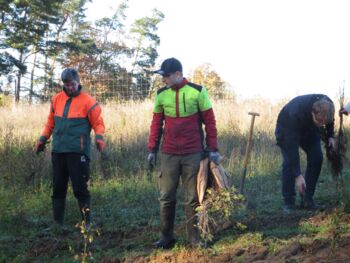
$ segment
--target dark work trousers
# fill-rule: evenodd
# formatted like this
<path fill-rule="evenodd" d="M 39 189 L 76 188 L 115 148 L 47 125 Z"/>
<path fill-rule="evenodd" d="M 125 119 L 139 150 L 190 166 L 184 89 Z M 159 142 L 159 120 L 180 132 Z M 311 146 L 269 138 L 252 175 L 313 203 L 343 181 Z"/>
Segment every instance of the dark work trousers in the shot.
<path fill-rule="evenodd" d="M 306 154 L 307 158 L 307 165 L 305 175 L 306 189 L 305 194 L 306 194 L 305 198 L 312 199 L 315 191 L 316 185 L 321 169 L 323 158 L 319 133 L 313 132 L 300 138 L 299 142 L 287 139 L 280 143 L 279 144 L 283 156 L 282 171 L 282 194 L 286 205 L 294 205 L 295 199 L 295 178 L 301 174 L 300 167 L 299 147 L 301 147 Z"/>
<path fill-rule="evenodd" d="M 168 239 L 173 237 L 174 223 L 175 218 L 176 196 L 177 188 L 181 177 L 182 184 L 184 189 L 185 198 L 184 198 L 186 221 L 187 236 L 189 242 L 195 242 L 198 238 L 198 232 L 196 226 L 197 221 L 196 218 L 196 212 L 195 210 L 198 205 L 197 182 L 197 175 L 202 155 L 201 153 L 196 153 L 181 155 L 166 154 L 162 152 L 161 157 L 161 173 L 159 178 L 160 198 L 159 197 L 160 205 L 160 212 L 161 230 L 162 238 Z"/>
<path fill-rule="evenodd" d="M 89 203 L 90 199 L 90 195 L 87 183 L 89 179 L 89 162 L 88 158 L 84 155 L 77 153 L 52 153 L 53 177 L 53 192 L 52 199 L 63 199 L 66 197 L 69 178 L 71 179 L 73 190 L 74 195 L 79 202 L 80 203 Z"/>

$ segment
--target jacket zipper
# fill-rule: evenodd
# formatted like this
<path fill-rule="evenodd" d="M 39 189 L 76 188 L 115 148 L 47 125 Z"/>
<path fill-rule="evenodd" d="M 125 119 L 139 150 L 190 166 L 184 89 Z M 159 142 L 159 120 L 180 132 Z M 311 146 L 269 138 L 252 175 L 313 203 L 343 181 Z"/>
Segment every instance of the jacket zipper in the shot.
<path fill-rule="evenodd" d="M 184 108 L 184 112 L 186 112 L 186 108 L 185 97 L 185 93 L 183 93 L 183 100 Z"/>
<path fill-rule="evenodd" d="M 179 91 L 177 88 L 176 93 L 176 117 L 180 117 L 179 106 Z"/>

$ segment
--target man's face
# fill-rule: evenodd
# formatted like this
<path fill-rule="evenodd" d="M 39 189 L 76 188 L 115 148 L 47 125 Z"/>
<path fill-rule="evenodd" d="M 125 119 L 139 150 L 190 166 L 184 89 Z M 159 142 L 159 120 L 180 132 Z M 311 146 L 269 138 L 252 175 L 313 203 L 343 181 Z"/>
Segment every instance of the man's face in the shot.
<path fill-rule="evenodd" d="M 182 75 L 178 70 L 177 72 L 163 75 L 163 81 L 166 85 L 167 87 L 171 87 L 182 82 Z"/>
<path fill-rule="evenodd" d="M 324 116 L 318 112 L 312 112 L 312 116 L 314 124 L 318 127 L 321 127 L 327 124 L 326 121 L 326 120 L 325 116 Z"/>
<path fill-rule="evenodd" d="M 77 92 L 79 86 L 79 82 L 78 82 L 75 80 L 70 80 L 65 82 L 64 81 L 64 86 L 66 91 L 68 95 L 71 95 L 75 93 L 76 92 Z"/>

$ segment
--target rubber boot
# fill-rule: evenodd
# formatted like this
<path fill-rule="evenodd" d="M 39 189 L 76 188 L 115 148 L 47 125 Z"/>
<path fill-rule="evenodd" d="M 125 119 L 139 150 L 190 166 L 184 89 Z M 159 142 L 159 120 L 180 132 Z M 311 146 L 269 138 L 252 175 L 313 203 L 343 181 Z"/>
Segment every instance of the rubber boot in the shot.
<path fill-rule="evenodd" d="M 91 221 L 91 215 L 90 202 L 90 198 L 88 198 L 84 201 L 78 201 L 79 207 L 81 214 L 82 219 L 85 223 L 85 227 L 88 228 L 90 227 Z"/>
<path fill-rule="evenodd" d="M 167 206 L 161 207 L 160 212 L 160 221 L 161 235 L 161 239 L 156 242 L 153 244 L 155 248 L 159 248 L 168 249 L 172 247 L 175 243 L 176 241 L 174 237 L 174 232 L 175 210 L 175 204 L 172 204 Z"/>
<path fill-rule="evenodd" d="M 54 217 L 55 222 L 56 222 L 60 225 L 64 224 L 63 223 L 65 210 L 65 205 L 66 201 L 65 198 L 60 199 L 56 198 L 52 198 L 53 218 Z"/>

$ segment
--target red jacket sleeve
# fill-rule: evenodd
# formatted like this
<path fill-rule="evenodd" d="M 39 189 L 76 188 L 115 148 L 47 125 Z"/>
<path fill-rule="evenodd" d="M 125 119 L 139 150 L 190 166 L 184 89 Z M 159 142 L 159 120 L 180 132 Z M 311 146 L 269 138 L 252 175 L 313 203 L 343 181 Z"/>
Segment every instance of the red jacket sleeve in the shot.
<path fill-rule="evenodd" d="M 201 112 L 203 123 L 205 124 L 206 140 L 206 145 L 209 151 L 217 151 L 217 135 L 216 122 L 214 112 L 212 108 L 209 109 Z"/>
<path fill-rule="evenodd" d="M 151 124 L 150 129 L 150 133 L 148 141 L 148 150 L 151 152 L 157 152 L 159 148 L 161 136 L 162 136 L 163 126 L 164 117 L 164 113 L 153 113 L 152 123 Z"/>

